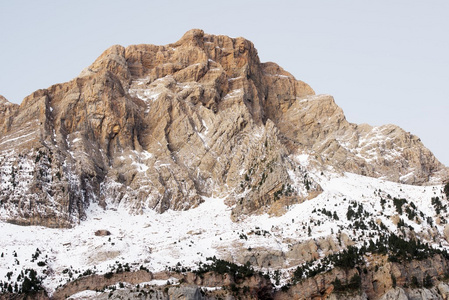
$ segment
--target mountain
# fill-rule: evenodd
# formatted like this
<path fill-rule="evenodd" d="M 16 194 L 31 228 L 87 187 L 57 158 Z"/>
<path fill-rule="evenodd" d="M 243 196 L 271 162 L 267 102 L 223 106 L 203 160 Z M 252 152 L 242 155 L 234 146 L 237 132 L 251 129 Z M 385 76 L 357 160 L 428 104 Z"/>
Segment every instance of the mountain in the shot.
<path fill-rule="evenodd" d="M 442 296 L 449 288 L 440 277 L 449 274 L 447 197 L 443 184 L 449 177 L 449 169 L 440 163 L 417 137 L 393 125 L 374 127 L 349 123 L 331 96 L 315 94 L 312 88 L 274 63 L 261 63 L 254 46 L 249 40 L 205 34 L 201 29 L 188 31 L 178 42 L 164 46 L 146 45 L 112 46 L 74 80 L 34 92 L 18 106 L 0 96 L 0 207 L 2 255 L 0 265 L 1 291 L 11 291 L 35 292 L 34 286 L 44 287 L 55 299 L 94 288 L 100 290 L 122 281 L 136 285 L 161 280 L 165 288 L 153 288 L 156 296 L 165 299 L 185 282 L 197 287 L 183 290 L 177 297 L 200 297 L 198 286 L 207 287 L 211 297 L 230 297 L 240 290 L 240 297 L 309 298 L 313 296 L 348 297 L 347 291 L 362 291 L 360 295 L 375 298 L 419 292 Z M 130 286 L 118 286 L 119 290 L 107 289 L 113 298 L 133 293 Z M 106 298 L 108 294 L 97 292 L 83 297 Z M 415 249 L 412 253 L 404 252 L 404 248 Z M 16 225 L 39 225 L 24 228 Z"/>
<path fill-rule="evenodd" d="M 165 46 L 143 45 L 124 47 L 114 46 L 105 51 L 95 62 L 72 81 L 34 92 L 18 107 L 2 100 L 0 158 L 2 183 L 0 200 L 10 222 L 58 227 L 70 226 L 85 217 L 85 210 L 93 201 L 104 207 L 126 206 L 132 213 L 141 213 L 150 208 L 164 213 L 167 209 L 184 210 L 200 205 L 203 196 L 230 195 L 228 201 L 239 205 L 234 210 L 235 215 L 266 211 L 274 201 L 274 195 L 290 186 L 288 202 L 299 202 L 317 195 L 322 189 L 312 180 L 296 180 L 308 175 L 298 167 L 298 158 L 305 154 L 313 157 L 312 164 L 324 169 L 331 167 L 338 172 L 350 172 L 410 184 L 424 184 L 435 181 L 448 174 L 447 170 L 416 137 L 392 125 L 378 127 L 350 124 L 331 96 L 315 95 L 312 89 L 273 63 L 260 63 L 257 52 L 252 43 L 242 38 L 208 35 L 199 30 L 190 30 L 176 43 Z M 244 201 L 238 202 L 244 192 Z"/>

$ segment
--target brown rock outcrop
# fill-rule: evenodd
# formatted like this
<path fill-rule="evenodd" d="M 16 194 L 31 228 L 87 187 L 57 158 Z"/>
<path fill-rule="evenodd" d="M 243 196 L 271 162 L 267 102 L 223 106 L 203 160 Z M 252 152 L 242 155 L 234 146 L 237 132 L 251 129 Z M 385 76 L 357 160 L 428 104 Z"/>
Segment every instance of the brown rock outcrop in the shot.
<path fill-rule="evenodd" d="M 142 270 L 134 272 L 125 272 L 117 274 L 105 275 L 93 275 L 81 278 L 69 283 L 57 290 L 50 298 L 55 300 L 64 299 L 82 291 L 88 290 L 95 291 L 101 291 L 108 287 L 119 283 L 123 283 L 124 288 L 114 291 L 99 293 L 93 296 L 92 299 L 191 299 L 204 299 L 204 291 L 199 288 L 211 288 L 207 295 L 207 299 L 221 299 L 224 297 L 238 297 L 244 299 L 258 299 L 259 295 L 273 296 L 273 286 L 269 279 L 259 275 L 255 275 L 236 280 L 231 274 L 219 274 L 212 272 L 205 273 L 200 276 L 193 273 L 178 273 L 164 272 L 153 274 Z M 150 284 L 153 279 L 167 282 L 167 285 L 158 286 Z M 168 285 L 173 279 L 178 280 L 180 285 Z"/>
<path fill-rule="evenodd" d="M 446 241 L 449 241 L 449 224 L 446 224 L 444 227 L 443 234 Z"/>
<path fill-rule="evenodd" d="M 151 281 L 153 277 L 152 273 L 151 273 L 142 270 L 134 272 L 126 272 L 108 275 L 93 275 L 77 279 L 77 280 L 68 283 L 59 289 L 58 289 L 52 294 L 51 299 L 56 300 L 61 299 L 65 299 L 70 296 L 79 292 L 86 290 L 100 290 L 108 286 L 116 284 L 120 282 L 125 282 L 131 284 L 139 284 L 139 283 Z"/>
<path fill-rule="evenodd" d="M 443 282 L 439 281 L 441 277 L 449 271 L 448 260 L 439 255 L 419 261 L 418 260 L 406 261 L 399 263 L 389 262 L 386 256 L 380 256 L 374 255 L 368 258 L 369 264 L 367 264 L 363 272 L 360 268 L 354 269 L 334 269 L 328 272 L 316 275 L 310 278 L 305 279 L 292 286 L 286 291 L 280 291 L 275 294 L 275 299 L 386 299 L 444 299 L 447 295 L 447 285 Z M 340 290 L 334 290 L 334 285 L 337 278 L 343 286 L 348 284 L 354 276 L 359 276 L 360 280 L 360 286 L 353 288 L 347 287 Z M 422 287 L 423 279 L 428 276 L 430 276 L 432 284 L 437 287 Z M 418 284 L 418 286 L 413 286 L 414 279 Z M 395 277 L 396 283 L 392 282 Z"/>
<path fill-rule="evenodd" d="M 95 236 L 107 236 L 111 235 L 111 232 L 107 230 L 102 229 L 100 230 L 95 231 Z"/>
<path fill-rule="evenodd" d="M 11 103 L 5 98 L 1 95 L 0 96 L 0 128 L 4 128 L 6 129 L 9 125 L 10 119 L 18 108 L 18 105 L 16 104 Z"/>
<path fill-rule="evenodd" d="M 366 124 L 356 125 L 347 121 L 341 108 L 337 106 L 332 96 L 326 95 L 308 95 L 297 99 L 278 119 L 277 125 L 279 129 L 292 145 L 300 145 L 297 149 L 303 149 L 317 155 L 317 165 L 332 165 L 336 170 L 352 172 L 372 177 L 382 177 L 388 180 L 410 184 L 425 184 L 437 178 L 441 183 L 441 178 L 448 177 L 448 171 L 432 154 L 428 149 L 424 147 L 419 138 L 394 125 L 386 125 L 375 127 Z"/>
<path fill-rule="evenodd" d="M 86 208 L 93 202 L 105 207 L 123 206 L 135 213 L 143 213 L 147 208 L 163 212 L 168 209 L 183 210 L 200 205 L 203 196 L 228 196 L 227 202 L 233 206 L 233 219 L 238 220 L 242 214 L 266 212 L 276 215 L 282 214 L 285 206 L 309 199 L 320 193 L 321 187 L 308 177 L 307 170 L 294 159 L 297 154 L 308 153 L 314 166 L 333 165 L 337 171 L 347 171 L 409 183 L 424 184 L 434 177 L 447 174 L 447 170 L 422 144 L 419 139 L 394 126 L 373 127 L 348 123 L 341 110 L 330 96 L 317 96 L 309 86 L 273 63 L 260 63 L 254 44 L 244 39 L 210 35 L 196 29 L 188 32 L 176 43 L 163 46 L 148 45 L 112 46 L 74 80 L 37 91 L 25 98 L 20 106 L 11 105 L 2 98 L 0 102 L 0 175 L 2 183 L 0 194 L 0 209 L 5 211 L 6 220 L 20 224 L 37 224 L 62 228 L 84 219 Z"/>

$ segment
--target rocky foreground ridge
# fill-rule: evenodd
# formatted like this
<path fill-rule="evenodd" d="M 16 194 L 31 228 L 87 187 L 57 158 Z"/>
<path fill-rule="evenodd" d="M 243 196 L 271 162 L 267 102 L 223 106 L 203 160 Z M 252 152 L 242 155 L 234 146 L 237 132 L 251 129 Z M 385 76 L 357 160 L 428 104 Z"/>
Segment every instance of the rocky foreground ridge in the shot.
<path fill-rule="evenodd" d="M 97 203 L 106 208 L 123 207 L 134 213 L 141 213 L 148 209 L 164 212 L 169 209 L 184 210 L 200 205 L 203 196 L 228 195 L 228 205 L 234 205 L 233 218 L 238 219 L 242 215 L 265 212 L 281 215 L 285 206 L 312 198 L 321 193 L 321 188 L 301 166 L 301 155 L 306 154 L 313 158 L 310 163 L 318 169 L 355 173 L 403 183 L 421 185 L 447 178 L 448 171 L 415 136 L 393 125 L 376 127 L 349 123 L 330 95 L 315 95 L 312 88 L 273 63 L 261 63 L 254 45 L 246 39 L 211 35 L 197 29 L 187 32 L 178 42 L 164 46 L 147 45 L 115 46 L 108 49 L 74 80 L 34 92 L 18 106 L 0 98 L 0 217 L 8 222 L 56 227 L 69 227 L 85 217 L 85 212 L 90 203 Z"/>
<path fill-rule="evenodd" d="M 0 294 L 0 299 L 39 299 L 43 300 L 76 299 L 158 299 L 162 300 L 179 299 L 189 300 L 248 299 L 270 299 L 274 300 L 295 299 L 324 299 L 335 300 L 339 299 L 366 300 L 370 299 L 393 300 L 426 299 L 424 300 L 449 299 L 449 285 L 448 280 L 449 258 L 439 255 L 419 261 L 400 262 L 390 262 L 388 256 L 369 255 L 370 264 L 363 268 L 353 268 L 341 267 L 325 273 L 315 275 L 310 278 L 295 281 L 293 285 L 286 285 L 281 288 L 276 288 L 268 275 L 258 272 L 247 266 L 238 267 L 232 264 L 214 264 L 215 270 L 180 271 L 181 269 L 156 273 L 143 269 L 136 271 L 124 271 L 110 272 L 103 275 L 90 275 L 79 278 L 61 287 L 50 296 L 43 289 L 23 294 L 4 293 Z"/>

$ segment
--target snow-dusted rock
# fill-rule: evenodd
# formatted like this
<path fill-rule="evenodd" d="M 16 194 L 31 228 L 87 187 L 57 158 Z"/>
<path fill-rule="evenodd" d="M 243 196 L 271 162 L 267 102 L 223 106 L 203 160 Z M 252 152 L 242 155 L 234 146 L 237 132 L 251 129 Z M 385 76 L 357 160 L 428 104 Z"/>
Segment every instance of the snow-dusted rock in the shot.
<path fill-rule="evenodd" d="M 445 283 L 441 282 L 443 283 L 438 284 L 438 286 L 437 287 L 439 292 L 442 297 L 442 299 L 446 300 L 449 299 L 449 286 Z"/>
<path fill-rule="evenodd" d="M 379 300 L 407 300 L 409 299 L 406 294 L 404 290 L 401 288 L 397 288 L 391 289 L 384 294 Z"/>
<path fill-rule="evenodd" d="M 441 294 L 439 294 L 437 289 L 436 288 L 428 289 L 424 288 L 420 288 L 418 289 L 409 289 L 407 292 L 408 296 L 407 294 L 409 300 L 436 300 L 443 299 Z"/>

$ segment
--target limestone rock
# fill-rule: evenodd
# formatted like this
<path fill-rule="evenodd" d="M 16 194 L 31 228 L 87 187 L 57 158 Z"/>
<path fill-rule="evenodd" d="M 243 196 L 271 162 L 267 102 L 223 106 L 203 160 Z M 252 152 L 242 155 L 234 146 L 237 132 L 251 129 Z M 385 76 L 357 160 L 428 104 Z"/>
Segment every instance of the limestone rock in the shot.
<path fill-rule="evenodd" d="M 4 128 L 3 130 L 7 131 L 6 130 L 9 126 L 12 118 L 17 110 L 19 106 L 10 102 L 5 98 L 1 95 L 0 96 L 0 128 Z"/>
<path fill-rule="evenodd" d="M 192 287 L 185 286 L 183 287 L 173 287 L 168 290 L 168 293 L 169 299 L 191 300 L 200 300 L 204 299 L 198 287 Z"/>
<path fill-rule="evenodd" d="M 70 282 L 58 289 L 54 292 L 51 299 L 57 300 L 62 299 L 66 299 L 68 296 L 73 295 L 79 292 L 91 289 L 94 290 L 102 290 L 105 286 L 114 285 L 118 283 L 118 282 L 122 282 L 130 284 L 137 284 L 150 281 L 153 279 L 153 274 L 145 271 L 138 271 L 134 272 L 126 272 L 114 274 L 110 276 L 98 275 L 93 275 L 81 278 L 75 281 Z"/>
<path fill-rule="evenodd" d="M 227 203 L 234 208 L 232 216 L 237 222 L 244 215 L 258 213 L 283 214 L 287 206 L 313 198 L 323 190 L 296 159 L 298 154 L 309 154 L 311 167 L 333 166 L 337 171 L 346 171 L 413 184 L 424 184 L 447 175 L 447 170 L 422 144 L 418 138 L 392 125 L 378 127 L 350 124 L 331 96 L 315 94 L 312 88 L 274 63 L 261 63 L 254 45 L 246 39 L 206 34 L 200 29 L 188 31 L 177 43 L 161 46 L 152 45 L 112 46 L 74 80 L 31 93 L 18 107 L 0 97 L 0 175 L 2 186 L 0 193 L 0 207 L 4 220 L 14 223 L 66 227 L 84 219 L 88 205 L 95 203 L 105 208 L 124 207 L 132 213 L 143 213 L 149 209 L 163 212 L 169 209 L 184 210 L 200 205 L 205 197 L 227 197 Z"/>
<path fill-rule="evenodd" d="M 446 241 L 449 241 L 449 224 L 446 224 L 444 228 L 443 235 L 444 233 L 444 237 Z"/>
<path fill-rule="evenodd" d="M 136 289 L 137 288 L 126 288 L 118 290 L 108 293 L 102 293 L 98 292 L 94 294 L 90 297 L 84 297 L 81 299 L 94 299 L 99 300 L 120 299 L 137 300 L 148 299 L 169 300 L 173 299 L 188 300 L 200 300 L 205 299 L 201 293 L 200 288 L 196 286 L 176 286 L 174 287 L 167 287 L 167 291 L 164 291 L 157 287 Z M 80 299 L 79 297 L 75 297 L 72 299 Z"/>
<path fill-rule="evenodd" d="M 388 180 L 411 184 L 425 184 L 437 178 L 441 179 L 448 176 L 448 171 L 431 153 L 428 149 L 424 147 L 419 138 L 394 125 L 387 125 L 376 127 L 365 124 L 358 125 L 347 122 L 342 110 L 336 104 L 331 95 L 309 95 L 302 97 L 298 97 L 278 119 L 277 126 L 293 146 L 298 144 L 300 149 L 318 156 L 318 164 L 332 165 L 338 170 L 352 172 L 373 177 L 382 177 Z"/>
<path fill-rule="evenodd" d="M 316 259 L 319 257 L 318 251 L 317 253 L 318 247 L 313 239 L 308 241 L 302 243 L 298 243 L 292 246 L 290 251 L 286 253 L 286 258 L 294 264 L 297 264 Z"/>
<path fill-rule="evenodd" d="M 394 288 L 396 289 L 391 289 L 380 298 L 378 299 L 381 300 L 407 300 L 409 299 L 406 294 L 404 290 L 401 288 Z"/>
<path fill-rule="evenodd" d="M 106 236 L 111 235 L 111 232 L 107 230 L 102 229 L 100 230 L 95 231 L 95 236 Z"/>
<path fill-rule="evenodd" d="M 355 294 L 351 293 L 345 294 L 345 293 L 342 295 L 331 294 L 328 298 L 325 299 L 332 300 L 354 300 L 368 300 L 369 298 L 364 293 L 360 294 Z"/>
<path fill-rule="evenodd" d="M 349 298 L 347 294 L 345 294 L 341 297 L 332 293 L 333 289 L 328 287 L 333 287 L 332 282 L 337 278 L 343 282 L 355 275 L 358 270 L 349 270 L 333 269 L 332 271 L 320 274 L 310 278 L 308 278 L 291 287 L 288 291 L 276 293 L 275 298 L 276 300 L 293 299 L 328 299 L 327 296 L 331 299 L 367 299 L 365 294 L 355 296 L 355 298 Z"/>
<path fill-rule="evenodd" d="M 446 300 L 449 299 L 449 286 L 445 283 L 439 283 L 437 287 L 440 294 L 442 298 L 442 299 Z"/>
<path fill-rule="evenodd" d="M 418 289 L 409 289 L 408 291 L 408 295 L 407 295 L 409 300 L 430 300 L 443 299 L 436 288 L 428 289 L 424 288 L 420 288 Z"/>

